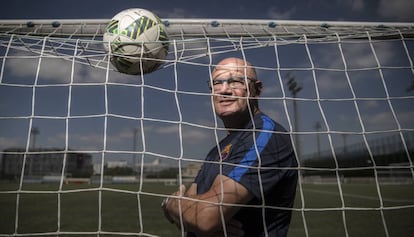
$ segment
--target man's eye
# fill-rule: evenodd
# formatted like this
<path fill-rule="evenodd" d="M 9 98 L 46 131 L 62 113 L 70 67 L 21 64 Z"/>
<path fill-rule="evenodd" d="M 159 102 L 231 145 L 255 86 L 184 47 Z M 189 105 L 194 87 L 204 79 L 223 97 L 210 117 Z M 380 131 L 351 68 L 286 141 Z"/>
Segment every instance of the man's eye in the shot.
<path fill-rule="evenodd" d="M 242 81 L 238 79 L 229 79 L 228 82 L 230 84 L 244 84 L 243 81 Z"/>

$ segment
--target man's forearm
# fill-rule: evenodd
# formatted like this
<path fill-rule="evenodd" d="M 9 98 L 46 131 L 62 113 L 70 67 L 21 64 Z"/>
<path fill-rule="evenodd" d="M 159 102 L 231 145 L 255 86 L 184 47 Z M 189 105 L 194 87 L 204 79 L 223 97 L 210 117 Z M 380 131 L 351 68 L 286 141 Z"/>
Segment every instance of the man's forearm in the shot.
<path fill-rule="evenodd" d="M 195 194 L 195 191 L 192 186 L 185 195 L 180 195 L 180 190 L 172 195 L 175 195 L 165 200 L 164 205 L 164 214 L 169 221 L 175 224 L 180 228 L 183 226 L 186 231 L 197 233 L 202 236 L 222 229 L 220 214 L 220 206 L 218 203 L 218 196 L 209 198 L 209 200 L 203 200 L 204 197 Z"/>

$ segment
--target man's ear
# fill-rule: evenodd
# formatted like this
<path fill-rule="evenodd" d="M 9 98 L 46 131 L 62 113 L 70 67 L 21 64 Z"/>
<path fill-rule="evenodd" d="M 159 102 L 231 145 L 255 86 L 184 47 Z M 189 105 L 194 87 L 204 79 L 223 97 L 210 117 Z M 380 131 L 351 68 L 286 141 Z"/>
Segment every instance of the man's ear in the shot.
<path fill-rule="evenodd" d="M 263 87 L 263 85 L 261 81 L 257 80 L 255 81 L 254 82 L 254 86 L 255 96 L 259 96 L 261 94 Z"/>

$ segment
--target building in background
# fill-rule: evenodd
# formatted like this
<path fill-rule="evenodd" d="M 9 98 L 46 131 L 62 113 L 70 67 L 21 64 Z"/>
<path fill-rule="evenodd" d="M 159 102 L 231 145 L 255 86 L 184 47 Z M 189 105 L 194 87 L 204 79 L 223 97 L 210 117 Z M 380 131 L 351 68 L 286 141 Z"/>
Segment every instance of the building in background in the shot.
<path fill-rule="evenodd" d="M 20 178 L 22 170 L 24 170 L 24 176 L 30 178 L 37 177 L 52 176 L 54 175 L 61 176 L 63 167 L 65 169 L 64 173 L 65 177 L 85 178 L 89 178 L 93 173 L 92 155 L 74 151 L 67 151 L 56 149 L 31 149 L 27 153 L 25 149 L 19 148 L 10 148 L 12 149 L 7 149 L 2 152 L 2 156 L 0 174 L 2 179 L 16 179 Z M 25 167 L 23 168 L 23 162 Z"/>

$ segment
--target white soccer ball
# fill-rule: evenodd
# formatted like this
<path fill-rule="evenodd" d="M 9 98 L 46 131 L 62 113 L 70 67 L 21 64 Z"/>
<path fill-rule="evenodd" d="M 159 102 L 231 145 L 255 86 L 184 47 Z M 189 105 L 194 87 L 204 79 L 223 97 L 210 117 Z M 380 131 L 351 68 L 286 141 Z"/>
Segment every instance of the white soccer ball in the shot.
<path fill-rule="evenodd" d="M 165 27 L 161 20 L 153 13 L 147 10 L 138 8 L 134 8 L 125 10 L 115 15 L 105 29 L 103 37 L 104 46 L 106 51 L 111 53 L 111 62 L 116 69 L 123 73 L 136 75 L 137 74 L 154 72 L 162 64 L 162 60 L 166 58 L 168 51 L 168 37 L 165 31 Z"/>

